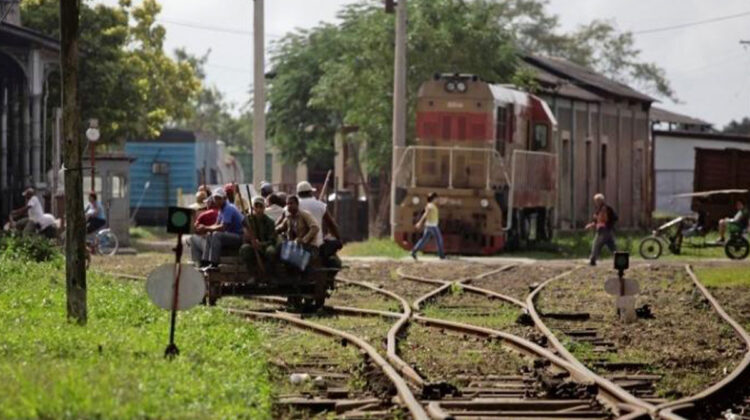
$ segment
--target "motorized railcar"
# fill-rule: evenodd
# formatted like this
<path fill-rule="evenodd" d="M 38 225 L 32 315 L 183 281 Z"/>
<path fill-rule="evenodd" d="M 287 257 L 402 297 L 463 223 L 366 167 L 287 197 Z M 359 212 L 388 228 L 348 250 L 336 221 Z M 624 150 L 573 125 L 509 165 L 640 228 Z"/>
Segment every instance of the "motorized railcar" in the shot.
<path fill-rule="evenodd" d="M 490 84 L 473 75 L 459 74 L 443 74 L 423 83 L 418 92 L 416 111 L 416 143 L 401 150 L 396 150 L 398 160 L 395 195 L 397 208 L 391 221 L 395 241 L 409 250 L 419 238 L 420 232 L 414 226 L 424 208 L 427 194 L 437 192 L 440 211 L 440 227 L 444 237 L 446 252 L 461 254 L 490 254 L 534 240 L 544 240 L 550 238 L 552 218 L 557 190 L 557 164 L 553 134 L 557 126 L 555 117 L 545 102 L 539 98 L 509 85 Z"/>

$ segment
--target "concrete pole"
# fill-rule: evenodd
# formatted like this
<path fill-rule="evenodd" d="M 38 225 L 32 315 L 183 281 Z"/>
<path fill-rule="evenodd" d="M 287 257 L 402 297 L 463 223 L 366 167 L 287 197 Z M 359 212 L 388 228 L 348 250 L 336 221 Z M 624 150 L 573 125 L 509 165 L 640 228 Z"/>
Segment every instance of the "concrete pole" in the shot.
<path fill-rule="evenodd" d="M 31 97 L 32 112 L 31 117 L 31 174 L 35 188 L 42 180 L 42 164 L 41 145 L 42 141 L 41 136 L 41 126 L 42 122 L 41 117 L 41 95 L 36 94 Z"/>
<path fill-rule="evenodd" d="M 62 108 L 54 108 L 54 119 L 52 137 L 52 184 L 51 188 L 52 194 L 52 207 L 53 213 L 57 218 L 59 215 L 58 202 L 57 197 L 62 194 L 62 191 L 58 191 L 60 164 L 60 148 L 62 136 L 61 128 L 62 116 Z"/>
<path fill-rule="evenodd" d="M 395 235 L 396 214 L 396 175 L 398 163 L 406 145 L 406 123 L 407 105 L 406 90 L 407 48 L 406 43 L 407 21 L 407 0 L 398 0 L 395 19 L 395 48 L 394 71 L 393 112 L 392 142 L 393 146 L 391 180 L 391 207 L 390 211 L 391 235 Z"/>
<path fill-rule="evenodd" d="M 253 172 L 252 177 L 253 183 L 256 188 L 260 188 L 260 183 L 265 180 L 265 168 L 266 164 L 265 159 L 265 135 L 266 131 L 265 116 L 265 87 L 264 64 L 264 0 L 254 0 L 254 84 L 253 88 L 254 92 L 253 106 L 254 110 L 253 122 L 254 126 L 253 143 L 252 149 L 253 153 Z"/>
<path fill-rule="evenodd" d="M 80 324 L 85 324 L 87 320 L 87 294 L 85 256 L 85 225 L 83 204 L 82 165 L 82 142 L 80 126 L 80 111 L 78 107 L 79 37 L 80 0 L 60 0 L 61 57 L 63 109 L 64 163 L 66 170 L 64 178 L 65 188 L 66 247 L 65 252 L 67 303 L 67 316 Z"/>

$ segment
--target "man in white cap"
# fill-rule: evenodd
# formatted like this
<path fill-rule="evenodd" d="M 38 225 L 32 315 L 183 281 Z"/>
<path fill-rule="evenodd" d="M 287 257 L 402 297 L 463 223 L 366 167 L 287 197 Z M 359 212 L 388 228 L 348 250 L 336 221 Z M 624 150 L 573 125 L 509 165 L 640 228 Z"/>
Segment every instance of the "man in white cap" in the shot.
<path fill-rule="evenodd" d="M 42 205 L 33 188 L 28 188 L 23 192 L 23 196 L 26 201 L 25 205 L 12 211 L 11 216 L 15 218 L 20 216 L 26 213 L 26 217 L 19 220 L 15 223 L 16 228 L 26 234 L 30 234 L 36 232 L 38 228 L 44 229 L 48 226 L 41 226 L 41 223 L 46 223 L 43 219 L 44 212 Z"/>
<path fill-rule="evenodd" d="M 314 217 L 319 226 L 326 229 L 327 233 L 334 237 L 337 241 L 324 241 L 323 228 L 318 232 L 315 240 L 314 245 L 320 248 L 320 255 L 326 263 L 330 259 L 341 246 L 341 239 L 337 224 L 327 211 L 327 205 L 313 197 L 315 190 L 308 181 L 300 181 L 297 186 L 297 194 L 299 198 L 299 208 L 308 212 Z M 331 262 L 331 264 L 340 266 L 340 261 Z"/>
<path fill-rule="evenodd" d="M 238 249 L 242 244 L 243 224 L 243 217 L 241 213 L 232 203 L 228 202 L 226 193 L 223 188 L 217 188 L 212 195 L 215 205 L 219 211 L 216 224 L 205 227 L 206 237 L 202 238 L 198 235 L 191 235 L 191 253 L 193 261 L 198 263 L 207 270 L 217 270 L 222 252 L 227 249 Z"/>

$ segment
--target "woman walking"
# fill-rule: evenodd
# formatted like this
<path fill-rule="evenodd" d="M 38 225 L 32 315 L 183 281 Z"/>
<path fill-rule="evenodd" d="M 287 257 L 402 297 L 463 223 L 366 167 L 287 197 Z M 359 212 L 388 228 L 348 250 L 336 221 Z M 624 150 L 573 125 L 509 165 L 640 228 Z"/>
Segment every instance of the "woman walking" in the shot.
<path fill-rule="evenodd" d="M 438 195 L 434 192 L 431 192 L 428 196 L 424 212 L 422 216 L 415 226 L 416 229 L 421 229 L 424 224 L 423 236 L 421 238 L 415 245 L 411 252 L 411 256 L 417 261 L 417 252 L 422 249 L 425 244 L 428 242 L 433 235 L 436 239 L 438 251 L 440 259 L 445 259 L 443 243 L 443 239 L 439 227 L 439 210 L 435 202 L 434 202 Z"/>

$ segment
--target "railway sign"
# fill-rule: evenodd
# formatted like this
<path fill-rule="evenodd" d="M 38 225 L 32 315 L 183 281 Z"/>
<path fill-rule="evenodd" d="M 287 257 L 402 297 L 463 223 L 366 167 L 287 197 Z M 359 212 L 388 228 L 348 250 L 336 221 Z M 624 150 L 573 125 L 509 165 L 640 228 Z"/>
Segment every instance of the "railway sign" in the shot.
<path fill-rule="evenodd" d="M 175 271 L 176 265 L 172 263 L 168 263 L 158 267 L 149 274 L 146 284 L 147 293 L 152 302 L 157 306 L 166 310 L 172 310 L 175 296 L 174 290 L 175 284 Z M 180 264 L 179 289 L 177 292 L 177 301 L 176 310 L 183 310 L 189 309 L 200 303 L 205 295 L 205 282 L 201 273 L 191 265 L 187 264 Z"/>
<path fill-rule="evenodd" d="M 614 296 L 632 296 L 638 294 L 640 291 L 640 287 L 638 282 L 632 279 L 615 277 L 609 277 L 605 283 L 604 288 L 607 293 Z"/>
<path fill-rule="evenodd" d="M 635 296 L 640 290 L 638 282 L 632 279 L 626 279 L 623 274 L 629 267 L 629 253 L 625 252 L 615 252 L 613 264 L 618 273 L 617 277 L 612 277 L 606 280 L 604 287 L 605 291 L 615 297 L 615 306 L 620 319 L 627 323 L 635 321 L 637 318 L 635 312 Z"/>

